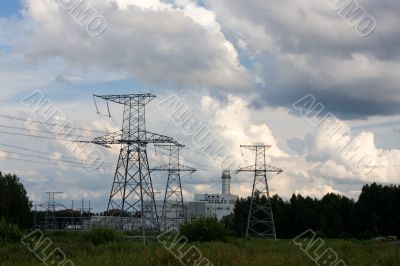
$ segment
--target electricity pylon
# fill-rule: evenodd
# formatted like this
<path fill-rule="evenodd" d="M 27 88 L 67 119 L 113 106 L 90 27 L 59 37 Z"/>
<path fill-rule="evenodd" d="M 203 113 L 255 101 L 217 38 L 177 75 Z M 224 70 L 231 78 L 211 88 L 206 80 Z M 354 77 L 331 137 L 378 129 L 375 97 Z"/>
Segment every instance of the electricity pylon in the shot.
<path fill-rule="evenodd" d="M 266 164 L 266 150 L 272 146 L 267 145 L 242 145 L 239 147 L 248 149 L 255 152 L 255 164 L 253 165 L 238 169 L 235 173 L 244 172 L 254 172 L 254 176 L 251 200 L 246 229 L 246 237 L 253 236 L 253 237 L 272 238 L 276 240 L 276 234 L 273 213 L 270 200 L 267 178 L 267 173 L 274 173 L 279 174 L 283 172 L 283 170 Z"/>
<path fill-rule="evenodd" d="M 47 204 L 41 204 L 38 206 L 46 208 L 45 221 L 45 225 L 44 225 L 46 229 L 56 229 L 56 217 L 55 212 L 57 207 L 65 207 L 60 203 L 56 202 L 55 198 L 57 194 L 58 195 L 62 194 L 64 192 L 46 192 L 48 195 L 48 199 Z M 50 217 L 52 219 L 52 223 L 50 227 L 49 221 Z M 51 215 L 53 216 L 49 217 L 49 213 L 53 214 Z"/>
<path fill-rule="evenodd" d="M 107 208 L 107 215 L 123 217 L 133 217 L 140 218 L 141 226 L 144 242 L 145 240 L 145 230 L 159 231 L 159 225 L 152 181 L 146 148 L 148 143 L 169 143 L 176 144 L 175 140 L 169 137 L 146 131 L 145 114 L 145 106 L 157 96 L 150 94 L 130 94 L 126 95 L 95 95 L 93 96 L 107 101 L 108 107 L 108 101 L 123 105 L 123 113 L 122 130 L 97 138 L 89 142 L 107 147 L 113 144 L 117 144 L 121 145 L 120 153 Z M 120 219 L 119 229 L 123 229 L 122 219 Z"/>
<path fill-rule="evenodd" d="M 184 171 L 192 173 L 197 170 L 194 168 L 185 166 L 180 164 L 180 150 L 186 146 L 178 144 L 173 145 L 155 145 L 156 148 L 167 150 L 169 153 L 169 162 L 168 164 L 153 168 L 152 171 L 168 171 L 168 178 L 165 191 L 165 195 L 163 204 L 162 215 L 164 230 L 167 230 L 172 228 L 176 229 L 178 228 L 179 220 L 185 218 L 185 206 L 184 208 L 182 189 L 181 183 L 180 172 Z"/>

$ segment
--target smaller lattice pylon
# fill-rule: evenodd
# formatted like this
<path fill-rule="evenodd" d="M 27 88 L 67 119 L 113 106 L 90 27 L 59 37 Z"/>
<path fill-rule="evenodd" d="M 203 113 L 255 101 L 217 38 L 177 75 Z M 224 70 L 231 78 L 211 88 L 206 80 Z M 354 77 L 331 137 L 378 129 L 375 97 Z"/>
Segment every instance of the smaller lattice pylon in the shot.
<path fill-rule="evenodd" d="M 188 172 L 192 173 L 197 170 L 194 168 L 185 166 L 180 164 L 180 150 L 186 146 L 179 144 L 175 144 L 171 145 L 155 145 L 156 148 L 167 150 L 169 153 L 169 162 L 168 164 L 152 168 L 152 171 L 168 171 L 168 177 L 166 186 L 161 218 L 162 222 L 163 229 L 166 230 L 173 228 L 177 229 L 179 225 L 185 218 L 185 208 L 183 198 L 182 188 L 181 181 L 180 172 Z"/>
<path fill-rule="evenodd" d="M 250 166 L 244 167 L 239 169 L 234 173 L 245 172 L 253 172 L 254 176 L 251 199 L 246 229 L 246 237 L 253 236 L 251 237 L 272 238 L 276 240 L 276 234 L 273 213 L 270 201 L 268 184 L 267 179 L 267 173 L 272 173 L 279 174 L 283 172 L 283 170 L 279 168 L 267 165 L 266 162 L 266 150 L 272 146 L 267 145 L 241 145 L 240 148 L 245 148 L 255 152 L 255 164 Z"/>

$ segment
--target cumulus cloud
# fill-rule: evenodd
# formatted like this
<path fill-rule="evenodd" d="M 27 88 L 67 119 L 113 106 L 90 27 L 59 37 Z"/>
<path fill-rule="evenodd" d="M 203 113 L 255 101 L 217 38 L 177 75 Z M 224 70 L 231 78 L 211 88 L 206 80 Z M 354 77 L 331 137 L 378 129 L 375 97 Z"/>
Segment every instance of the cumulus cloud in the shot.
<path fill-rule="evenodd" d="M 185 88 L 210 87 L 221 89 L 246 89 L 252 86 L 250 76 L 246 69 L 239 64 L 238 55 L 234 47 L 225 37 L 215 19 L 214 13 L 197 6 L 190 2 L 180 1 L 179 7 L 157 1 L 130 1 L 126 0 L 110 1 L 90 1 L 90 5 L 94 7 L 107 20 L 108 26 L 105 32 L 97 38 L 91 38 L 75 19 L 55 1 L 45 0 L 25 0 L 25 20 L 32 24 L 31 34 L 27 36 L 29 47 L 21 45 L 20 49 L 29 59 L 42 62 L 49 59 L 60 58 L 68 64 L 83 69 L 101 69 L 106 72 L 119 73 L 121 78 L 132 78 L 143 83 L 154 85 L 177 85 Z"/>
<path fill-rule="evenodd" d="M 215 12 L 223 30 L 244 56 L 252 58 L 254 62 L 252 67 L 267 85 L 259 90 L 263 99 L 256 102 L 260 105 L 267 103 L 274 106 L 289 106 L 298 99 L 311 92 L 333 112 L 342 118 L 363 118 L 373 115 L 391 115 L 400 113 L 400 92 L 397 86 L 399 82 L 400 53 L 397 48 L 400 42 L 398 28 L 400 4 L 389 0 L 377 2 L 365 0 L 356 1 L 377 20 L 377 28 L 374 33 L 364 38 L 359 36 L 343 17 L 325 1 L 300 0 L 266 1 L 207 0 L 209 8 Z"/>
<path fill-rule="evenodd" d="M 270 129 L 265 123 L 259 124 L 254 124 L 251 120 L 252 113 L 248 102 L 240 97 L 229 95 L 226 103 L 220 103 L 219 101 L 208 96 L 203 97 L 202 102 L 203 111 L 211 111 L 212 115 L 210 118 L 209 123 L 220 136 L 222 138 L 230 145 L 228 146 L 239 148 L 240 145 L 250 145 L 260 143 L 265 143 L 272 146 L 270 151 L 273 156 L 283 156 L 286 154 L 279 149 L 277 140 Z"/>
<path fill-rule="evenodd" d="M 358 134 L 353 134 L 347 122 L 338 119 L 333 123 L 328 123 L 320 127 L 315 134 L 309 135 L 302 141 L 297 138 L 297 144 L 302 146 L 302 153 L 298 155 L 290 155 L 280 149 L 282 145 L 274 135 L 268 124 L 264 123 L 255 123 L 252 118 L 253 109 L 248 101 L 236 96 L 229 96 L 226 102 L 206 96 L 202 100 L 203 111 L 209 112 L 210 125 L 218 135 L 231 150 L 233 154 L 237 155 L 236 160 L 244 166 L 253 164 L 253 154 L 248 152 L 242 155 L 239 148 L 240 144 L 251 144 L 262 143 L 272 145 L 272 147 L 268 152 L 269 157 L 268 163 L 286 170 L 280 175 L 271 177 L 271 191 L 287 197 L 293 192 L 316 196 L 321 196 L 329 192 L 349 194 L 354 197 L 354 191 L 349 191 L 345 188 L 341 191 L 336 188 L 344 183 L 350 185 L 354 183 L 362 184 L 371 182 L 396 183 L 400 182 L 396 169 L 400 156 L 400 150 L 395 149 L 389 150 L 376 148 L 373 132 L 364 131 Z M 236 176 L 236 186 L 233 190 L 241 195 L 248 195 L 251 187 L 251 176 Z"/>

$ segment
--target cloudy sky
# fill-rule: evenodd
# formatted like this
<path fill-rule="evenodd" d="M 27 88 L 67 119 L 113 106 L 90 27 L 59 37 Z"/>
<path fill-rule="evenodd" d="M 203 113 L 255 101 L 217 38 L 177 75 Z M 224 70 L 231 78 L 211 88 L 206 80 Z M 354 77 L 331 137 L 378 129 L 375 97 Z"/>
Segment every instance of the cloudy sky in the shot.
<path fill-rule="evenodd" d="M 147 130 L 170 136 L 187 146 L 181 153 L 183 163 L 198 169 L 193 175 L 183 174 L 182 183 L 186 200 L 193 199 L 193 193 L 220 192 L 221 160 L 231 158 L 231 168 L 250 165 L 254 160 L 252 153 L 240 149 L 239 145 L 264 143 L 272 146 L 268 152 L 268 163 L 286 170 L 281 175 L 271 176 L 269 182 L 271 192 L 287 198 L 296 193 L 318 197 L 329 192 L 341 193 L 357 199 L 363 184 L 374 182 L 399 184 L 400 157 L 400 56 L 399 1 L 391 0 L 372 1 L 364 0 L 352 1 L 350 7 L 358 8 L 352 16 L 351 8 L 335 5 L 334 1 L 296 0 L 250 1 L 228 0 L 83 0 L 11 0 L 0 3 L 0 171 L 18 173 L 34 203 L 46 201 L 46 191 L 64 191 L 59 200 L 68 206 L 72 200 L 89 199 L 96 210 L 105 209 L 113 177 L 113 167 L 118 157 L 118 146 L 111 149 L 85 144 L 74 145 L 68 140 L 79 135 L 86 140 L 121 128 L 122 109 L 110 103 L 110 118 L 106 103 L 98 101 L 98 114 L 91 94 L 120 94 L 150 92 L 159 96 L 147 106 Z M 233 175 L 232 191 L 242 196 L 250 194 L 252 175 Z M 95 171 L 85 168 L 85 158 L 103 153 L 105 162 Z M 165 164 L 167 156 L 149 145 L 150 166 Z M 162 198 L 166 179 L 165 172 L 153 175 L 157 198 Z M 208 139 L 201 142 L 188 124 L 194 121 L 208 132 Z M 56 115 L 49 118 L 43 108 L 38 111 L 33 100 L 39 97 Z M 59 118 L 68 120 L 68 127 L 55 128 L 52 124 Z M 219 146 L 223 152 L 216 159 L 210 152 L 210 145 Z M 181 115 L 173 111 L 178 105 L 187 110 Z"/>

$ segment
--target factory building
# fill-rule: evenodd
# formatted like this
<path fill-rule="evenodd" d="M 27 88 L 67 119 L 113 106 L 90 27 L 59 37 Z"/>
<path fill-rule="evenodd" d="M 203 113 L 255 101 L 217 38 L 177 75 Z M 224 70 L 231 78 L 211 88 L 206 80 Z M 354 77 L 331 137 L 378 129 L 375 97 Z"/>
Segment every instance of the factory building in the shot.
<path fill-rule="evenodd" d="M 222 189 L 221 194 L 194 194 L 194 202 L 187 202 L 187 218 L 195 218 L 209 216 L 215 217 L 219 220 L 233 212 L 234 206 L 238 196 L 230 194 L 230 188 L 231 178 L 229 170 L 224 170 L 221 177 L 222 185 Z"/>
<path fill-rule="evenodd" d="M 162 207 L 164 202 L 161 200 L 155 200 L 157 210 L 157 214 L 159 218 L 161 229 L 171 228 L 169 224 L 171 220 L 167 219 L 177 219 L 174 223 L 177 227 L 187 219 L 194 219 L 202 217 L 216 217 L 219 221 L 225 216 L 230 215 L 233 211 L 235 203 L 239 196 L 230 194 L 230 188 L 231 178 L 229 170 L 224 170 L 221 177 L 222 185 L 221 194 L 194 194 L 194 201 L 184 203 L 186 213 L 182 213 L 181 208 L 176 208 L 176 211 L 169 212 L 166 217 L 162 217 Z M 92 216 L 90 220 L 85 223 L 83 228 L 91 228 L 101 226 L 106 226 L 121 230 L 131 231 L 140 229 L 142 226 L 142 222 L 140 218 L 136 217 L 122 217 Z M 170 202 L 170 204 L 178 206 L 178 202 Z"/>

